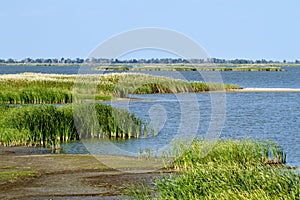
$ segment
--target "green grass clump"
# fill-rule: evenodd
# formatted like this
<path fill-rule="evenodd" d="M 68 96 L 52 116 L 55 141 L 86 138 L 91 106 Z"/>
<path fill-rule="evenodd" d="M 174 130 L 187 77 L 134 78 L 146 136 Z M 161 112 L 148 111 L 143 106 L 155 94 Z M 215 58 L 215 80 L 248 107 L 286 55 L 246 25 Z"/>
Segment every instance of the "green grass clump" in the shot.
<path fill-rule="evenodd" d="M 232 89 L 240 89 L 239 85 L 231 84 L 210 83 L 196 82 L 188 82 L 181 80 L 177 79 L 173 79 L 165 77 L 153 76 L 141 74 L 135 74 L 128 73 L 124 74 L 120 74 L 118 78 L 117 83 L 114 88 L 114 97 L 125 97 L 129 94 L 152 94 L 157 93 L 161 94 L 166 93 L 177 93 L 196 92 L 219 91 L 224 91 Z M 114 76 L 118 76 L 118 74 L 114 74 Z"/>
<path fill-rule="evenodd" d="M 2 90 L 0 93 L 0 102 L 4 103 L 13 104 L 39 104 L 43 103 L 50 104 L 56 104 L 71 103 L 72 101 L 72 96 L 71 92 L 67 91 L 61 90 L 58 88 L 38 88 L 32 87 L 30 88 L 23 88 L 16 90 L 12 88 L 7 88 L 7 91 Z"/>
<path fill-rule="evenodd" d="M 236 84 L 229 84 L 211 83 L 195 82 L 191 82 L 190 84 L 194 92 L 200 92 L 217 91 L 228 91 L 236 89 L 242 89 Z"/>
<path fill-rule="evenodd" d="M 41 146 L 46 147 L 59 148 L 60 143 L 72 141 L 87 138 L 98 138 L 109 137 L 122 138 L 139 137 L 141 133 L 142 127 L 141 121 L 127 111 L 125 110 L 117 109 L 107 105 L 99 104 L 83 104 L 72 106 L 56 107 L 51 105 L 35 106 L 1 107 L 0 112 L 1 117 L 0 122 L 0 145 L 9 146 L 15 146 L 19 145 L 28 146 Z"/>
<path fill-rule="evenodd" d="M 179 145 L 174 150 L 176 156 L 172 167 L 179 171 L 170 175 L 165 175 L 155 181 L 156 188 L 152 191 L 153 198 L 162 199 L 259 199 L 300 199 L 300 175 L 285 165 L 285 155 L 282 150 L 273 143 L 269 142 L 239 141 L 225 140 L 227 141 L 219 141 L 215 144 L 202 141 L 194 141 L 190 146 L 184 145 Z M 142 199 L 145 192 L 140 191 L 134 194 L 136 198 Z M 149 198 L 149 194 L 145 197 Z"/>
<path fill-rule="evenodd" d="M 36 171 L 1 171 L 0 174 L 0 181 L 15 180 L 22 177 L 33 177 L 38 175 L 38 172 Z"/>
<path fill-rule="evenodd" d="M 227 140 L 223 141 L 211 142 L 206 142 L 202 140 L 192 142 L 191 146 L 186 146 L 183 142 L 176 145 L 173 152 L 178 152 L 174 155 L 177 157 L 174 161 L 174 167 L 180 169 L 189 169 L 195 167 L 196 165 L 203 164 L 212 163 L 216 164 L 237 165 L 244 165 L 249 164 L 253 165 L 260 164 L 271 163 L 271 161 L 278 164 L 285 164 L 286 160 L 285 158 L 286 156 L 281 147 L 278 147 L 275 143 L 270 141 L 258 142 L 246 140 L 240 141 Z"/>

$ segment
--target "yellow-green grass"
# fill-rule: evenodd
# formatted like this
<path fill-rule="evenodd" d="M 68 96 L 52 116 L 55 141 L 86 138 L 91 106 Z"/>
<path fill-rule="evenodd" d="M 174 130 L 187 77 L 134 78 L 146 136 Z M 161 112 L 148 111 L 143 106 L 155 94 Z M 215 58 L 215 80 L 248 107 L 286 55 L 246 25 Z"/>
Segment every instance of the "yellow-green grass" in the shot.
<path fill-rule="evenodd" d="M 154 182 L 155 188 L 143 187 L 138 189 L 131 190 L 137 199 L 229 199 L 300 199 L 300 175 L 285 165 L 285 155 L 281 148 L 270 142 L 258 142 L 245 140 L 239 141 L 226 140 L 213 143 L 207 143 L 203 141 L 195 141 L 189 146 L 183 144 L 178 146 L 174 151 L 176 156 L 171 168 L 177 169 L 178 173 L 174 173 L 170 175 L 166 175 L 158 179 Z M 208 148 L 212 150 L 207 152 Z"/>
<path fill-rule="evenodd" d="M 163 77 L 132 73 L 120 73 L 101 75 L 61 75 L 26 73 L 22 74 L 12 75 L 0 75 L 0 103 L 13 104 L 57 104 L 70 103 L 74 102 L 74 99 L 82 99 L 109 100 L 115 97 L 127 97 L 129 93 L 138 94 L 163 93 L 201 92 L 210 91 L 221 91 L 240 88 L 239 86 L 234 84 L 205 83 L 199 82 L 191 82 Z"/>
<path fill-rule="evenodd" d="M 0 171 L 0 182 L 2 181 L 6 181 L 11 180 L 9 181 L 15 180 L 19 178 L 30 177 L 34 177 L 38 175 L 38 172 L 33 170 L 24 170 L 26 171 L 19 170 L 15 170 L 13 171 Z"/>

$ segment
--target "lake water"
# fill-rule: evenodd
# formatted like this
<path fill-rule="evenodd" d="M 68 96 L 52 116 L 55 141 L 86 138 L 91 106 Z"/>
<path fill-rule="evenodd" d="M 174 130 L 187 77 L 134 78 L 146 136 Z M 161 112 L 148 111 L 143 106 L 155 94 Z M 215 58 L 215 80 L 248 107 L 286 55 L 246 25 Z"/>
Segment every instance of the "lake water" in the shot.
<path fill-rule="evenodd" d="M 222 79 L 224 83 L 229 83 L 238 84 L 242 87 L 284 88 L 300 88 L 300 68 L 296 67 L 282 67 L 287 70 L 284 72 L 220 72 Z M 28 72 L 40 73 L 61 74 L 78 74 L 79 68 L 82 73 L 113 73 L 100 71 L 90 70 L 91 67 L 83 67 L 81 68 L 77 66 L 17 66 L 0 66 L 0 74 L 12 74 Z M 190 81 L 203 81 L 203 78 L 200 73 L 192 71 L 173 72 L 171 71 L 153 71 L 149 72 L 145 71 L 140 73 L 145 73 L 162 76 L 166 76 L 174 78 L 184 79 Z"/>
<path fill-rule="evenodd" d="M 282 146 L 287 153 L 287 160 L 289 164 L 300 166 L 300 93 L 294 92 L 260 92 L 242 93 L 225 93 L 225 107 L 220 108 L 226 111 L 224 118 L 225 122 L 219 134 L 219 138 L 226 138 L 237 139 L 246 138 L 262 140 L 263 139 L 270 139 Z M 171 140 L 181 134 L 183 125 L 187 134 L 192 133 L 195 128 L 195 119 L 197 119 L 197 136 L 206 136 L 212 116 L 212 94 L 208 93 L 201 93 L 199 94 L 180 94 L 176 95 L 172 94 L 154 95 L 134 95 L 137 99 L 124 102 L 112 102 L 113 106 L 124 108 L 124 107 L 144 120 L 154 125 L 158 131 L 158 137 L 150 136 L 144 138 L 128 140 L 120 140 L 111 142 L 105 141 L 84 141 L 83 143 L 91 150 L 100 153 L 119 154 L 119 153 L 128 155 L 138 153 L 140 150 L 151 149 L 155 152 L 169 144 Z M 220 72 L 221 76 L 224 83 L 235 83 L 243 87 L 280 88 L 300 88 L 300 68 L 294 67 L 285 67 L 286 72 Z M 4 74 L 13 73 L 32 72 L 66 74 L 77 74 L 79 67 L 22 67 L 18 66 L 14 67 L 0 67 L 0 73 Z M 203 77 L 197 72 L 159 72 L 146 72 L 151 74 L 185 79 L 189 81 L 203 81 Z M 88 153 L 85 147 L 82 143 L 71 143 L 64 146 L 65 153 Z M 112 144 L 116 151 L 110 149 Z"/>
<path fill-rule="evenodd" d="M 283 147 L 287 154 L 288 163 L 292 165 L 300 165 L 300 93 L 267 93 L 259 92 L 257 93 L 226 93 L 226 107 L 225 124 L 220 134 L 220 138 L 224 138 L 239 139 L 246 138 L 259 140 L 268 139 L 272 140 Z M 184 99 L 178 95 L 173 95 L 166 94 L 162 95 L 140 95 L 141 98 L 147 98 L 152 100 L 129 101 L 127 106 L 130 112 L 134 113 L 138 116 L 152 122 L 160 127 L 158 137 L 150 137 L 143 139 L 126 141 L 122 140 L 114 143 L 117 147 L 132 152 L 136 152 L 140 149 L 148 148 L 156 151 L 170 143 L 171 139 L 180 135 L 180 126 L 184 125 L 187 135 L 191 128 L 188 124 L 195 119 L 191 117 L 188 121 L 180 118 L 183 116 L 181 107 L 193 109 L 193 106 L 186 106 L 186 104 L 193 104 L 199 106 L 200 110 L 199 125 L 197 132 L 197 136 L 206 136 L 211 120 L 211 98 L 209 94 L 196 94 L 198 102 L 188 101 L 180 101 L 177 99 Z M 112 105 L 124 108 L 124 102 L 114 103 Z M 160 116 L 153 117 L 153 112 Z M 187 110 L 187 112 L 194 112 L 194 110 Z"/>

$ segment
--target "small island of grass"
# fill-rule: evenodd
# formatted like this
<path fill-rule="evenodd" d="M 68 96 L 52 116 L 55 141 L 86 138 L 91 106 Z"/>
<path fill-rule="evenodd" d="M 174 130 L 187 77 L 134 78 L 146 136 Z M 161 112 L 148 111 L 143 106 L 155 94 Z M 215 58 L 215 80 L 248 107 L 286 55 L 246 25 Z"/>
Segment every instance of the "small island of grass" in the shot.
<path fill-rule="evenodd" d="M 281 66 L 273 65 L 257 65 L 253 64 L 249 65 L 242 65 L 208 64 L 151 64 L 153 65 L 145 64 L 136 64 L 124 65 L 120 65 L 112 64 L 114 65 L 104 66 L 99 66 L 94 68 L 94 70 L 98 70 L 121 71 L 248 71 L 252 72 L 263 71 L 285 71 Z"/>
<path fill-rule="evenodd" d="M 192 92 L 224 91 L 227 90 L 239 89 L 239 85 L 233 84 L 205 83 L 201 82 L 189 82 L 163 77 L 132 73 L 118 73 L 102 75 L 88 75 L 84 76 L 76 75 L 37 74 L 37 73 L 22 73 L 24 74 L 8 75 L 0 75 L 0 103 L 17 104 L 57 104 L 72 103 L 74 99 L 74 94 L 85 95 L 85 99 L 89 98 L 97 100 L 110 100 L 115 97 L 125 98 L 129 94 L 175 93 Z M 76 89 L 81 91 L 74 91 L 74 83 Z M 92 87 L 93 91 L 89 92 Z"/>

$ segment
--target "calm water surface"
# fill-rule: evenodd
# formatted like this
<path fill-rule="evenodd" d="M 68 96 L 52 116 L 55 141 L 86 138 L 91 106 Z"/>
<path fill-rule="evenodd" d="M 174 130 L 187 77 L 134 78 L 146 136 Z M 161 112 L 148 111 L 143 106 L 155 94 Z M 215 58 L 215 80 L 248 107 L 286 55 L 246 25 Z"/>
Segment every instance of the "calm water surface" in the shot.
<path fill-rule="evenodd" d="M 269 139 L 284 147 L 287 154 L 288 163 L 292 165 L 296 165 L 300 166 L 300 93 L 226 93 L 226 114 L 224 127 L 220 133 L 220 138 L 240 139 L 245 138 L 260 140 Z M 137 140 L 126 141 L 122 140 L 114 143 L 117 147 L 125 151 L 136 152 L 140 149 L 151 149 L 156 151 L 168 144 L 178 133 L 181 124 L 185 124 L 188 122 L 181 120 L 182 112 L 180 108 L 183 104 L 189 104 L 192 102 L 178 102 L 178 96 L 165 94 L 167 95 L 141 95 L 140 98 L 148 98 L 152 100 L 130 101 L 128 110 L 147 121 L 154 121 L 155 125 L 161 123 L 158 137 L 151 136 Z M 197 136 L 204 136 L 207 132 L 211 118 L 211 99 L 209 94 L 197 94 L 198 103 L 193 102 L 193 104 L 198 104 L 200 109 L 199 128 L 198 126 Z M 158 115 L 163 115 L 153 119 L 153 112 L 157 111 Z M 96 142 L 92 142 L 88 145 L 94 145 L 94 149 L 100 144 Z M 123 108 L 124 103 L 120 103 L 119 107 Z M 188 125 L 185 132 L 189 133 L 189 127 Z M 118 103 L 113 103 L 114 106 L 118 106 Z M 189 110 L 186 112 L 193 112 L 193 110 Z"/>
<path fill-rule="evenodd" d="M 300 88 L 300 67 L 282 67 L 287 70 L 284 72 L 220 72 L 222 79 L 224 83 L 229 83 L 238 84 L 242 87 L 284 88 Z M 90 70 L 89 71 L 90 67 L 67 66 L 61 67 L 63 66 L 0 66 L 0 74 L 12 74 L 28 72 L 42 73 L 59 74 L 78 74 L 78 70 L 82 73 L 113 73 L 109 71 L 104 72 L 100 71 Z M 171 71 L 158 71 L 150 72 L 145 71 L 139 73 L 146 73 L 155 75 L 166 76 L 174 78 L 184 79 L 190 81 L 204 81 L 200 73 L 192 71 L 173 72 Z"/>

